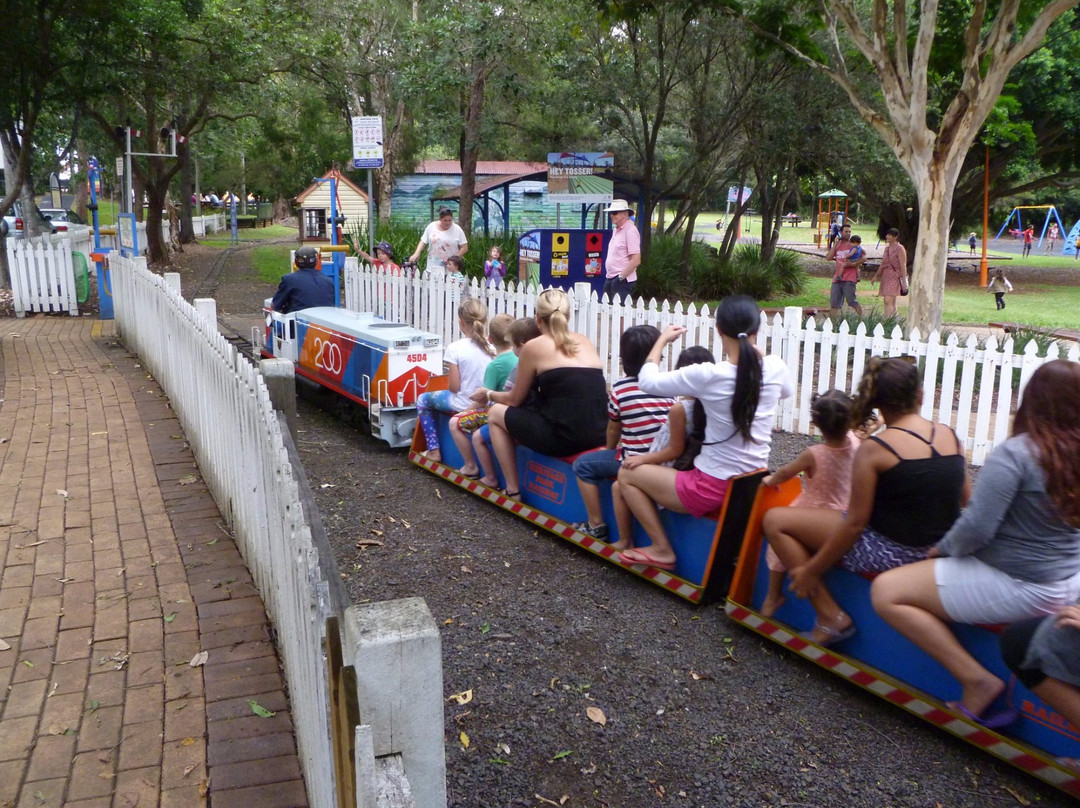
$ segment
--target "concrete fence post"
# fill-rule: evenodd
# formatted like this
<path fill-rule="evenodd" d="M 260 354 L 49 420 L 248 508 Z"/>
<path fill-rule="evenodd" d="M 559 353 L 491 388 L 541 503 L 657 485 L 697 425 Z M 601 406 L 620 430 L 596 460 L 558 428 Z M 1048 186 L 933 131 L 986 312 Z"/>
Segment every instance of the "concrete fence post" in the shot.
<path fill-rule="evenodd" d="M 180 273 L 172 272 L 164 272 L 163 277 L 166 285 L 178 294 L 181 294 L 181 277 Z"/>
<path fill-rule="evenodd" d="M 297 414 L 294 364 L 288 359 L 268 358 L 259 360 L 259 369 L 264 379 L 274 408 L 284 414 L 290 432 L 295 443 L 297 436 Z"/>
<path fill-rule="evenodd" d="M 206 321 L 217 328 L 217 311 L 216 300 L 212 298 L 196 298 L 193 302 L 194 307 L 199 314 L 203 316 Z"/>
<path fill-rule="evenodd" d="M 420 598 L 409 598 L 347 608 L 342 625 L 344 661 L 355 667 L 361 723 L 371 727 L 375 758 L 400 753 L 410 790 L 418 808 L 445 808 L 447 803 L 444 734 L 441 642 L 437 625 L 424 600 Z"/>

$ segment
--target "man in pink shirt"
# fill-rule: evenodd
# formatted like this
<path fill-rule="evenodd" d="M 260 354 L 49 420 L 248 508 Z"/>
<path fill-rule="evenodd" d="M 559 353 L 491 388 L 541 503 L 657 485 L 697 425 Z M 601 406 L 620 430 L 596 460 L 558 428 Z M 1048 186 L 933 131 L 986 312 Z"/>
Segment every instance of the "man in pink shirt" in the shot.
<path fill-rule="evenodd" d="M 618 297 L 621 303 L 628 296 L 633 294 L 637 278 L 637 267 L 641 264 L 640 234 L 635 225 L 631 220 L 631 209 L 625 200 L 615 199 L 605 210 L 611 217 L 615 229 L 609 241 L 605 262 L 606 276 L 603 292 L 613 301 Z"/>

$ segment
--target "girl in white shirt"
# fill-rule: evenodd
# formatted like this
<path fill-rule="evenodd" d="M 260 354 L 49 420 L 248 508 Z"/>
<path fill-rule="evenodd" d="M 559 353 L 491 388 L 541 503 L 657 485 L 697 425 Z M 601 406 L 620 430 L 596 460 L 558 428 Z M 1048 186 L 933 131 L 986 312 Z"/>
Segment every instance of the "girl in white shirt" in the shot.
<path fill-rule="evenodd" d="M 449 380 L 448 389 L 422 394 L 417 399 L 418 418 L 426 439 L 427 447 L 425 454 L 430 459 L 442 462 L 438 435 L 432 411 L 437 410 L 451 415 L 471 408 L 470 393 L 482 385 L 485 371 L 495 352 L 487 337 L 487 308 L 478 298 L 466 298 L 458 308 L 459 325 L 465 337 L 450 344 L 444 353 L 444 363 L 448 366 Z"/>
<path fill-rule="evenodd" d="M 760 311 L 751 297 L 740 295 L 722 299 L 715 318 L 727 360 L 712 364 L 699 364 L 664 373 L 658 368 L 664 347 L 679 338 L 687 329 L 671 325 L 659 337 L 638 377 L 639 387 L 650 395 L 692 396 L 704 404 L 707 422 L 703 447 L 690 471 L 678 471 L 666 466 L 646 465 L 620 471 L 618 480 L 623 497 L 653 543 L 647 548 L 634 548 L 618 554 L 619 561 L 670 570 L 676 569 L 676 558 L 659 516 L 657 504 L 677 512 L 704 516 L 717 510 L 724 501 L 729 478 L 767 466 L 777 403 L 795 392 L 785 363 L 778 356 L 762 356 L 754 344 L 760 323 Z"/>

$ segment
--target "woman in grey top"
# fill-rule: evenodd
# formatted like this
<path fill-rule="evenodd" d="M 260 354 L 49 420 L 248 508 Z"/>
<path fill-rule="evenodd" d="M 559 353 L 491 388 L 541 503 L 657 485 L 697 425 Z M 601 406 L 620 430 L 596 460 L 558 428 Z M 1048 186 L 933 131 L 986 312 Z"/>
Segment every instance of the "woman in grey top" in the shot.
<path fill-rule="evenodd" d="M 873 583 L 871 594 L 876 611 L 891 625 L 943 665 L 961 683 L 961 699 L 947 705 L 960 714 L 987 726 L 1003 726 L 1016 718 L 1015 710 L 989 715 L 987 710 L 1005 689 L 1005 683 L 980 665 L 959 643 L 945 621 L 968 623 L 1004 623 L 1056 612 L 1080 597 L 1080 406 L 1080 364 L 1056 359 L 1041 366 L 1031 377 L 1015 419 L 1013 436 L 994 451 L 983 469 L 968 507 L 932 552 L 930 559 L 883 573 Z"/>

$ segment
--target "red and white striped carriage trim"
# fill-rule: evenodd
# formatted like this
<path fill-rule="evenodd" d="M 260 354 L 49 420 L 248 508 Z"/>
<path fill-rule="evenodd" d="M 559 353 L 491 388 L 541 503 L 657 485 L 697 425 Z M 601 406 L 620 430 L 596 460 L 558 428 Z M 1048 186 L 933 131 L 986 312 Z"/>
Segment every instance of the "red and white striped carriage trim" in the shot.
<path fill-rule="evenodd" d="M 781 624 L 773 621 L 729 599 L 725 608 L 729 617 L 745 626 L 766 636 L 785 647 L 993 755 L 1074 796 L 1080 796 L 1080 777 L 1037 750 L 951 713 L 922 691 L 893 680 L 875 669 L 810 642 Z"/>
<path fill-rule="evenodd" d="M 625 565 L 615 557 L 617 552 L 610 544 L 576 531 L 572 526 L 516 500 L 506 497 L 499 491 L 482 484 L 477 480 L 465 476 L 449 466 L 426 457 L 422 453 L 410 450 L 409 457 L 413 463 L 472 493 L 521 517 L 546 530 L 572 542 L 591 552 L 608 560 L 631 572 L 649 580 L 694 603 L 699 603 L 703 589 L 665 571 L 644 565 Z"/>

